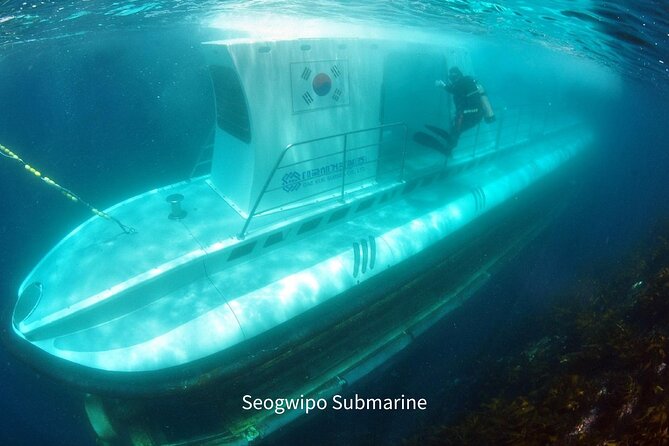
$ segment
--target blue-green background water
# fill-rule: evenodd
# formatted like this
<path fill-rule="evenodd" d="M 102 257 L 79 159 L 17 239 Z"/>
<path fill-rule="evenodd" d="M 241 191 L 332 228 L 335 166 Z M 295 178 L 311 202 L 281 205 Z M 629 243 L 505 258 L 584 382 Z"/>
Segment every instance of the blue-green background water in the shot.
<path fill-rule="evenodd" d="M 201 146 L 209 141 L 214 115 L 208 72 L 197 46 L 203 40 L 263 31 L 263 22 L 282 16 L 297 20 L 337 19 L 348 34 L 359 27 L 381 29 L 399 38 L 453 39 L 473 49 L 477 74 L 484 82 L 494 103 L 531 100 L 547 88 L 546 78 L 556 82 L 587 113 L 598 134 L 597 146 L 572 174 L 583 190 L 566 214 L 449 323 L 434 330 L 396 366 L 364 385 L 365 395 L 382 397 L 400 394 L 426 396 L 434 409 L 422 419 L 412 414 L 329 414 L 310 421 L 289 440 L 306 437 L 310 444 L 324 437 L 337 444 L 395 443 L 437 412 L 455 413 L 467 404 L 466 387 L 458 387 L 458 373 L 468 369 L 482 350 L 504 346 L 490 341 L 503 333 L 528 329 L 519 323 L 528 314 L 545 310 L 554 295 L 595 265 L 605 272 L 669 210 L 669 131 L 666 126 L 669 97 L 669 9 L 665 2 L 515 1 L 501 3 L 472 1 L 308 2 L 290 1 L 217 2 L 155 1 L 0 2 L 0 142 L 102 209 L 142 191 L 186 178 Z M 89 214 L 29 176 L 13 163 L 0 157 L 1 220 L 0 225 L 0 300 L 4 309 L 13 304 L 20 281 L 48 249 Z M 4 444 L 94 444 L 82 409 L 80 396 L 36 373 L 1 350 L 0 355 L 1 390 L 0 441 Z M 223 31 L 204 26 L 223 14 L 217 22 Z"/>

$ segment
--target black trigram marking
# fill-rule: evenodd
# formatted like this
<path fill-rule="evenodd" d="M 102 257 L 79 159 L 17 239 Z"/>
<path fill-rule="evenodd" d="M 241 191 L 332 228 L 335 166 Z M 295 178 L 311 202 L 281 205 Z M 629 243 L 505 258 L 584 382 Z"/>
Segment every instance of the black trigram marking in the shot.
<path fill-rule="evenodd" d="M 341 71 L 337 65 L 333 65 L 331 68 L 331 72 L 334 78 L 339 78 L 337 77 L 341 76 Z"/>
<path fill-rule="evenodd" d="M 311 96 L 309 92 L 305 92 L 302 96 L 302 97 L 306 104 L 311 104 L 314 100 L 312 96 Z"/>
<path fill-rule="evenodd" d="M 332 96 L 332 98 L 334 101 L 338 101 L 342 93 L 342 92 L 340 89 L 336 88 L 333 93 Z"/>
<path fill-rule="evenodd" d="M 301 76 L 302 79 L 307 80 L 308 80 L 312 71 L 310 68 L 306 67 L 305 67 L 303 72 Z"/>

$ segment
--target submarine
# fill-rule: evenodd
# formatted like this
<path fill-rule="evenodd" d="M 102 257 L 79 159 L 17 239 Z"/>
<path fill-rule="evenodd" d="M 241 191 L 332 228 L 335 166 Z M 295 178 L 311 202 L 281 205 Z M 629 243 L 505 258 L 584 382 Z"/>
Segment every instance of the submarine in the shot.
<path fill-rule="evenodd" d="M 276 40 L 234 39 L 202 43 L 215 101 L 212 144 L 202 149 L 189 179 L 131 197 L 103 211 L 120 225 L 95 215 L 70 232 L 38 262 L 19 287 L 10 323 L 12 343 L 18 355 L 38 369 L 86 392 L 85 410 L 101 444 L 249 444 L 262 440 L 305 414 L 244 410 L 245 395 L 330 398 L 382 367 L 469 298 L 564 209 L 569 196 L 564 173 L 592 142 L 593 136 L 577 115 L 548 102 L 496 109 L 496 118 L 463 133 L 456 148 L 448 147 L 447 135 L 454 112 L 451 96 L 434 87 L 452 65 L 472 74 L 474 65 L 467 49 L 370 39 L 313 38 Z"/>

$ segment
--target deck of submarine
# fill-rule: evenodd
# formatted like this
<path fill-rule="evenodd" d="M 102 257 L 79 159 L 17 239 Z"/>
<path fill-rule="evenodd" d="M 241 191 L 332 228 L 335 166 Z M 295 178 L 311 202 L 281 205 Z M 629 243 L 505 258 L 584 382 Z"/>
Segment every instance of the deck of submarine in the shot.
<path fill-rule="evenodd" d="M 159 276 L 171 266 L 206 257 L 212 252 L 244 243 L 235 237 L 245 221 L 203 179 L 152 191 L 119 204 L 110 210 L 113 216 L 138 229 L 134 235 L 120 234 L 118 228 L 101 219 L 92 219 L 74 231 L 42 261 L 27 280 L 43 283 L 44 296 L 34 312 L 23 322 L 26 326 L 49 322 L 76 310 L 85 300 L 103 299 L 119 290 L 119 284 L 147 281 Z M 385 233 L 435 209 L 451 202 L 507 172 L 512 167 L 525 164 L 543 151 L 535 147 L 505 156 L 442 182 L 435 182 L 398 197 L 386 204 L 332 226 L 253 257 L 253 262 L 238 262 L 216 271 L 202 267 L 203 274 L 183 287 L 157 296 L 140 309 L 131 306 L 100 324 L 90 322 L 53 333 L 57 350 L 72 352 L 76 356 L 130 347 L 158 337 L 212 311 L 236 298 L 340 253 L 351 249 L 351 241 Z M 289 314 L 297 314 L 304 302 L 281 301 L 282 315 L 274 315 L 277 305 L 264 305 L 261 298 L 256 305 L 244 307 L 254 309 L 251 314 L 240 314 L 235 308 L 222 318 L 219 313 L 217 324 L 241 325 L 242 331 L 225 335 L 230 337 L 224 344 L 233 345 L 274 325 Z M 181 221 L 169 220 L 166 197 L 177 192 L 185 196 L 183 204 L 189 215 Z M 285 224 L 286 214 L 278 213 L 263 218 L 267 220 L 256 235 Z M 184 346 L 172 345 L 175 356 L 192 348 L 193 337 L 184 336 Z M 120 362 L 110 357 L 102 363 L 94 360 L 102 368 L 117 367 Z M 144 354 L 145 368 L 160 368 L 163 360 L 156 358 L 156 364 L 150 366 L 151 359 Z M 307 300 L 310 289 L 298 290 Z M 306 284 L 318 288 L 319 283 L 314 279 Z M 555 149 L 560 144 L 552 144 L 543 149 Z M 362 197 L 370 195 L 368 190 L 359 192 Z M 349 201 L 360 200 L 360 196 L 349 197 Z M 171 363 L 186 359 L 173 357 Z M 86 267 L 86 274 L 75 274 Z M 280 294 L 271 299 L 283 299 Z"/>
<path fill-rule="evenodd" d="M 126 287 L 151 279 L 165 271 L 217 250 L 240 243 L 238 236 L 246 220 L 214 190 L 206 176 L 191 181 L 179 183 L 147 192 L 122 202 L 106 211 L 137 231 L 133 234 L 125 234 L 115 225 L 101 218 L 93 217 L 74 230 L 49 252 L 27 277 L 20 289 L 19 294 L 31 283 L 39 282 L 42 286 L 42 298 L 32 314 L 23 322 L 27 324 L 48 318 L 57 313 L 74 309 L 84 301 L 93 304 Z M 283 225 L 290 221 L 318 212 L 319 204 L 254 218 L 260 230 Z M 371 231 L 391 215 L 405 221 L 415 214 L 416 208 L 396 201 L 390 211 L 380 211 L 381 215 L 367 219 L 361 224 Z M 173 194 L 183 194 L 182 208 L 188 212 L 183 220 L 169 220 L 170 208 L 166 198 Z M 347 196 L 347 203 L 383 189 L 379 184 Z M 434 164 L 435 154 L 425 153 L 418 169 L 427 164 Z M 324 246 L 319 240 L 319 252 L 324 253 Z M 435 199 L 435 204 L 443 203 L 443 197 Z M 424 191 L 428 197 L 435 192 Z"/>

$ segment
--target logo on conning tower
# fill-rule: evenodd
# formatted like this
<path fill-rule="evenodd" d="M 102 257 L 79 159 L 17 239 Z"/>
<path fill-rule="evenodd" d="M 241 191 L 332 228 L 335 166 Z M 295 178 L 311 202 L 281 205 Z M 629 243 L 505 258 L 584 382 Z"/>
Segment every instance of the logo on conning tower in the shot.
<path fill-rule="evenodd" d="M 282 187 L 284 191 L 288 192 L 292 192 L 296 191 L 300 188 L 301 184 L 301 177 L 299 173 L 295 171 L 287 173 L 283 176 L 282 181 Z"/>

